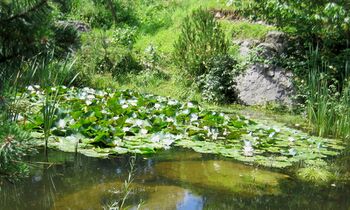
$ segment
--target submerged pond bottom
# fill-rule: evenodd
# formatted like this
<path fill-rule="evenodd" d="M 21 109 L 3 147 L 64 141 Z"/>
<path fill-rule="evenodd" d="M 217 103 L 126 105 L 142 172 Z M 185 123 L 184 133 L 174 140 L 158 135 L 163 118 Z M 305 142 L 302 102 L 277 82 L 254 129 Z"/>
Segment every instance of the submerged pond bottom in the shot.
<path fill-rule="evenodd" d="M 140 209 L 150 209 L 169 210 L 173 209 L 184 210 L 217 209 L 350 209 L 350 190 L 346 188 L 337 188 L 330 186 L 319 187 L 303 184 L 282 173 L 249 166 L 215 156 L 196 153 L 189 150 L 179 149 L 171 149 L 149 157 L 138 156 L 135 165 L 134 178 L 130 188 L 130 193 L 124 205 L 135 210 L 140 204 Z M 55 151 L 50 151 L 48 160 L 53 165 L 41 164 L 35 164 L 29 178 L 15 184 L 3 181 L 0 185 L 0 210 L 42 210 L 47 209 L 86 210 L 103 209 L 121 199 L 124 181 L 128 178 L 130 156 L 123 156 L 111 159 L 99 159 Z M 32 162 L 41 162 L 46 159 L 39 155 L 32 158 Z"/>

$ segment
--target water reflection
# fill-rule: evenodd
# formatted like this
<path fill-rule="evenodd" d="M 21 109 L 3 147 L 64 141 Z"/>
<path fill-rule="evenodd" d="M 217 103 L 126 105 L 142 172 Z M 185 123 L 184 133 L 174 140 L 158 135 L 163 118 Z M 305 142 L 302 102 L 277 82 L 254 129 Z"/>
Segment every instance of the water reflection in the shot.
<path fill-rule="evenodd" d="M 349 209 L 350 203 L 348 196 L 350 192 L 349 188 L 319 188 L 312 186 L 306 186 L 292 180 L 283 174 L 259 169 L 236 163 L 230 160 L 218 159 L 214 156 L 203 155 L 186 150 L 170 150 L 151 157 L 141 157 L 137 158 L 135 179 L 132 185 L 132 191 L 126 203 L 132 209 L 136 209 L 137 205 L 142 202 L 141 209 L 159 209 L 163 210 L 172 209 L 185 210 L 208 209 Z M 32 176 L 20 183 L 12 184 L 4 181 L 0 182 L 0 210 L 7 210 L 50 210 L 72 209 L 76 210 L 99 209 L 119 199 L 121 187 L 128 174 L 128 156 L 105 160 L 90 158 L 79 155 L 69 154 L 58 152 L 51 152 L 48 160 L 53 165 L 39 164 L 32 172 Z M 43 157 L 38 156 L 33 158 L 32 162 L 42 161 Z"/>

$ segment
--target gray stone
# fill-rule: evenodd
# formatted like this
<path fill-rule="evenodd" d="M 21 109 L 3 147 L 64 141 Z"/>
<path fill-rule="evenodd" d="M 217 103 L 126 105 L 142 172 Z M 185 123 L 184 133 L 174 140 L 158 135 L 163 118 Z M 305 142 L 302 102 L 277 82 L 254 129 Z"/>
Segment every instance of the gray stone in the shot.
<path fill-rule="evenodd" d="M 82 32 L 89 32 L 91 29 L 89 25 L 85 23 L 78 21 L 57 21 L 57 24 L 63 26 L 67 27 L 68 26 L 75 28 L 77 31 Z"/>
<path fill-rule="evenodd" d="M 268 65 L 258 64 L 254 64 L 249 67 L 244 73 L 237 78 L 236 89 L 238 93 L 238 99 L 239 103 L 247 105 L 263 105 L 270 102 L 275 102 L 280 103 L 286 105 L 292 105 L 291 97 L 294 91 L 293 92 L 292 74 L 279 67 Z"/>

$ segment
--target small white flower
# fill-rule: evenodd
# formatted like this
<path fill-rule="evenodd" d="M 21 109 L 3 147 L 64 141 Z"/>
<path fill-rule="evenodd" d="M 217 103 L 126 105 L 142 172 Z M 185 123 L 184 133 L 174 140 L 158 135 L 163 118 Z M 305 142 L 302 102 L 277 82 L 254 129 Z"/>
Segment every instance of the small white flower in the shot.
<path fill-rule="evenodd" d="M 173 105 L 177 105 L 178 102 L 175 100 L 170 100 L 167 102 L 169 103 L 167 104 L 172 106 Z"/>
<path fill-rule="evenodd" d="M 185 110 L 183 110 L 182 113 L 186 115 L 187 115 L 191 112 L 187 109 Z"/>
<path fill-rule="evenodd" d="M 123 127 L 122 131 L 123 130 L 125 132 L 129 132 L 130 131 L 130 127 Z"/>
<path fill-rule="evenodd" d="M 195 107 L 193 103 L 192 102 L 188 102 L 187 104 L 188 108 L 194 108 Z"/>
<path fill-rule="evenodd" d="M 119 116 L 116 116 L 111 119 L 115 121 L 119 119 Z"/>
<path fill-rule="evenodd" d="M 57 127 L 61 129 L 64 129 L 66 126 L 66 121 L 64 119 L 60 119 L 57 123 Z"/>
<path fill-rule="evenodd" d="M 168 117 L 166 118 L 166 122 L 174 122 L 174 118 Z"/>
<path fill-rule="evenodd" d="M 154 106 L 155 109 L 158 109 L 162 106 L 158 103 L 156 103 Z"/>
<path fill-rule="evenodd" d="M 289 154 L 293 156 L 294 156 L 298 153 L 297 152 L 294 148 L 292 148 L 288 150 Z"/>
<path fill-rule="evenodd" d="M 191 114 L 191 119 L 190 120 L 191 122 L 199 120 L 198 119 L 198 115 L 194 114 Z"/>
<path fill-rule="evenodd" d="M 244 144 L 243 151 L 244 156 L 250 157 L 248 156 L 253 156 L 254 150 L 253 146 L 252 148 L 252 143 L 248 140 L 244 140 Z"/>
<path fill-rule="evenodd" d="M 31 91 L 35 91 L 36 90 L 32 87 L 34 86 L 29 86 L 28 85 L 27 90 Z"/>
<path fill-rule="evenodd" d="M 145 129 L 141 129 L 140 132 L 142 135 L 146 135 L 148 132 L 149 131 Z"/>
<path fill-rule="evenodd" d="M 160 136 L 159 135 L 155 135 L 151 137 L 151 141 L 155 143 L 159 142 L 160 140 Z"/>
<path fill-rule="evenodd" d="M 88 106 L 92 104 L 92 102 L 93 101 L 87 100 L 85 102 L 87 106 L 88 104 Z"/>
<path fill-rule="evenodd" d="M 123 104 L 122 107 L 123 109 L 127 109 L 128 108 L 128 104 Z"/>
<path fill-rule="evenodd" d="M 289 136 L 288 141 L 293 142 L 296 140 L 292 137 L 290 137 Z"/>
<path fill-rule="evenodd" d="M 143 120 L 138 119 L 138 120 L 135 121 L 135 124 L 140 127 L 141 126 L 143 125 Z"/>
<path fill-rule="evenodd" d="M 269 138 L 271 138 L 277 133 L 273 132 L 271 134 L 270 132 Z"/>
<path fill-rule="evenodd" d="M 89 100 L 91 100 L 95 99 L 95 96 L 93 95 L 87 95 L 87 97 L 85 97 Z"/>

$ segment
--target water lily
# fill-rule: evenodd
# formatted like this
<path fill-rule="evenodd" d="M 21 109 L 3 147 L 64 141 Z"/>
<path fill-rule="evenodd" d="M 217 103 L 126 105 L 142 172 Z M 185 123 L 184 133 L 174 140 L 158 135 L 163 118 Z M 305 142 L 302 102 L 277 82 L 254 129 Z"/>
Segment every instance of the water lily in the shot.
<path fill-rule="evenodd" d="M 150 140 L 155 143 L 158 143 L 160 140 L 161 139 L 159 134 L 156 134 L 152 136 Z"/>
<path fill-rule="evenodd" d="M 197 114 L 191 114 L 191 115 L 190 121 L 192 121 L 190 122 L 197 121 L 199 117 L 198 116 Z"/>
<path fill-rule="evenodd" d="M 66 126 L 66 121 L 64 119 L 60 119 L 57 123 L 57 128 L 64 129 Z"/>
<path fill-rule="evenodd" d="M 254 147 L 253 149 L 251 141 L 247 140 L 244 140 L 244 144 L 243 151 L 244 156 L 251 157 L 249 156 L 253 156 L 254 152 Z"/>
<path fill-rule="evenodd" d="M 155 109 L 158 109 L 162 106 L 158 103 L 156 103 L 154 106 Z"/>
<path fill-rule="evenodd" d="M 122 131 L 123 130 L 125 132 L 129 132 L 130 131 L 130 127 L 123 127 Z"/>
<path fill-rule="evenodd" d="M 289 154 L 293 156 L 295 156 L 297 153 L 296 149 L 292 148 L 288 150 Z"/>
<path fill-rule="evenodd" d="M 188 108 L 194 108 L 195 107 L 193 103 L 192 102 L 188 102 L 187 104 Z"/>
<path fill-rule="evenodd" d="M 148 132 L 148 130 L 146 129 L 141 129 L 140 132 L 142 135 L 146 135 Z"/>

